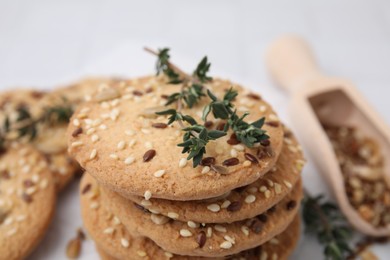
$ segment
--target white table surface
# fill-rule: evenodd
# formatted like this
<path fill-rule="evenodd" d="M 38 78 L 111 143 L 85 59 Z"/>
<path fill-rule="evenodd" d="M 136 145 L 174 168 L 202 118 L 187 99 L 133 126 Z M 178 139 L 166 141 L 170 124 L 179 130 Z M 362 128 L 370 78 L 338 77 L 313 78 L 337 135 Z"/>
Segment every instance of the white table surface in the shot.
<path fill-rule="evenodd" d="M 287 97 L 271 82 L 264 65 L 264 53 L 268 45 L 274 38 L 286 33 L 298 33 L 303 36 L 312 44 L 322 68 L 330 74 L 342 76 L 355 82 L 359 89 L 382 115 L 386 123 L 390 122 L 389 88 L 390 76 L 390 1 L 382 0 L 272 1 L 256 1 L 202 0 L 190 1 L 176 0 L 154 1 L 110 1 L 74 0 L 60 1 L 38 0 L 32 1 L 0 0 L 0 90 L 16 86 L 50 88 L 67 83 L 88 75 L 117 75 L 132 76 L 153 73 L 154 59 L 141 51 L 143 46 L 157 47 L 170 46 L 175 62 L 190 70 L 206 53 L 212 62 L 212 74 L 230 78 L 262 93 L 290 125 L 293 120 L 287 113 Z M 81 226 L 76 182 L 59 199 L 57 214 L 46 239 L 30 259 L 65 259 L 66 242 L 74 236 L 76 228 Z M 322 259 L 322 252 L 315 240 L 305 236 L 292 259 Z M 304 180 L 306 188 L 314 193 L 328 192 L 314 165 L 310 162 L 304 170 Z M 90 240 L 83 244 L 82 259 L 98 259 Z M 375 248 L 383 260 L 390 252 L 389 245 Z"/>

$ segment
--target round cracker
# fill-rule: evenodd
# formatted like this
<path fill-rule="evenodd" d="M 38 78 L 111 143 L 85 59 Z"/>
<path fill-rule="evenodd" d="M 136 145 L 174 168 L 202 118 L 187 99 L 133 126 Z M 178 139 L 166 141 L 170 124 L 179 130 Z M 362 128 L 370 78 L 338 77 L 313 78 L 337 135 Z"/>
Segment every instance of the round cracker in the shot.
<path fill-rule="evenodd" d="M 232 158 L 232 154 L 239 159 L 239 164 L 228 168 L 228 174 L 222 174 L 211 171 L 204 173 L 204 167 L 192 168 L 192 161 L 188 161 L 184 167 L 179 162 L 188 156 L 176 145 L 182 142 L 183 132 L 177 122 L 163 129 L 152 127 L 156 123 L 164 123 L 168 121 L 166 116 L 157 116 L 149 109 L 160 106 L 156 111 L 164 110 L 171 107 L 160 107 L 166 101 L 163 97 L 178 91 L 181 85 L 174 85 L 166 84 L 165 78 L 147 77 L 108 86 L 97 93 L 92 102 L 86 103 L 80 106 L 73 116 L 68 132 L 70 152 L 82 166 L 102 184 L 124 195 L 135 195 L 142 196 L 147 191 L 151 193 L 153 197 L 174 200 L 193 200 L 210 198 L 219 196 L 235 188 L 250 184 L 262 176 L 274 166 L 281 152 L 283 141 L 283 129 L 271 107 L 263 99 L 252 99 L 249 91 L 230 81 L 216 79 L 207 86 L 219 97 L 223 96 L 226 90 L 232 87 L 240 93 L 235 102 L 239 115 L 248 110 L 250 114 L 246 119 L 249 123 L 266 116 L 266 123 L 264 127 L 270 137 L 271 144 L 269 149 L 273 152 L 258 161 L 259 163 L 248 164 L 244 154 L 249 153 L 255 156 L 260 148 L 247 148 L 241 144 L 231 145 L 226 142 L 233 132 L 229 131 L 228 135 L 208 144 L 205 157 L 210 156 L 216 158 L 216 164 L 221 165 L 226 160 Z M 188 114 L 194 117 L 198 122 L 202 122 L 200 118 L 204 106 L 209 102 L 209 98 L 203 98 L 198 105 L 191 109 L 184 109 L 182 114 Z M 152 160 L 144 162 L 143 158 L 145 153 L 151 149 L 155 149 L 156 155 Z M 164 171 L 164 176 L 155 177 L 156 172 Z M 221 121 L 215 119 L 214 128 Z M 80 129 L 83 133 L 75 135 Z M 208 119 L 213 120 L 211 114 Z"/>
<path fill-rule="evenodd" d="M 55 186 L 53 178 L 49 168 L 43 156 L 34 148 L 30 146 L 19 145 L 11 148 L 4 154 L 0 156 L 0 251 L 1 259 L 23 259 L 29 255 L 42 239 L 48 228 L 54 212 L 56 199 Z"/>

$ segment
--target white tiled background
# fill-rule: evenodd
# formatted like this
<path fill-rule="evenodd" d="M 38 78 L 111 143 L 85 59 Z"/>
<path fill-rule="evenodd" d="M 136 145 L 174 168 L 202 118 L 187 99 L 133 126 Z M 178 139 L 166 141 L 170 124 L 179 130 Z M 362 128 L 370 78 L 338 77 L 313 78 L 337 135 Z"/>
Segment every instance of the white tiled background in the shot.
<path fill-rule="evenodd" d="M 66 0 L 62 1 L 44 0 L 0 0 L 0 89 L 16 86 L 51 87 L 69 82 L 94 72 L 117 73 L 131 75 L 139 73 L 151 73 L 153 68 L 152 59 L 146 55 L 141 55 L 143 45 L 154 47 L 171 46 L 177 61 L 186 60 L 195 63 L 206 53 L 212 62 L 212 71 L 236 79 L 252 83 L 257 90 L 267 93 L 271 102 L 285 119 L 291 121 L 286 114 L 285 96 L 272 85 L 264 65 L 264 53 L 269 43 L 275 38 L 285 33 L 297 33 L 305 37 L 311 44 L 323 69 L 330 74 L 346 77 L 354 81 L 359 89 L 389 123 L 390 119 L 390 0 L 297 0 L 293 1 L 217 0 L 154 0 L 132 1 Z M 79 223 L 77 199 L 70 194 L 76 190 L 76 185 L 59 201 L 68 206 L 60 208 L 48 239 L 35 255 L 33 259 L 59 259 L 64 257 L 64 245 L 73 233 L 68 231 L 74 222 Z M 296 254 L 295 259 L 320 259 L 321 254 L 313 242 L 305 241 Z M 82 256 L 86 259 L 94 259 L 93 247 L 86 247 Z M 314 168 L 310 164 L 305 173 L 305 180 L 316 174 Z"/>

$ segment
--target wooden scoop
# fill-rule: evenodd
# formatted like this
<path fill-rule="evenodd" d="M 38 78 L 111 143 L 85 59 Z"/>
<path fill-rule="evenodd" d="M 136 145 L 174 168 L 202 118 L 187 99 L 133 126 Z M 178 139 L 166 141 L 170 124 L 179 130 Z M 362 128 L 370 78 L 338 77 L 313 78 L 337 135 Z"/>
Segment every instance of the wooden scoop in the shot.
<path fill-rule="evenodd" d="M 366 136 L 376 140 L 380 146 L 385 162 L 384 178 L 390 186 L 390 130 L 384 121 L 358 92 L 349 81 L 342 79 L 323 75 L 317 66 L 310 49 L 303 39 L 295 36 L 286 36 L 275 41 L 271 46 L 267 54 L 266 61 L 269 71 L 278 84 L 290 93 L 292 101 L 290 109 L 295 127 L 301 139 L 313 157 L 322 174 L 333 189 L 335 196 L 342 211 L 353 226 L 365 234 L 373 236 L 390 236 L 390 225 L 384 228 L 377 228 L 362 219 L 356 210 L 351 206 L 347 197 L 342 174 L 339 164 L 331 144 L 321 124 L 327 124 L 343 126 L 354 126 Z"/>

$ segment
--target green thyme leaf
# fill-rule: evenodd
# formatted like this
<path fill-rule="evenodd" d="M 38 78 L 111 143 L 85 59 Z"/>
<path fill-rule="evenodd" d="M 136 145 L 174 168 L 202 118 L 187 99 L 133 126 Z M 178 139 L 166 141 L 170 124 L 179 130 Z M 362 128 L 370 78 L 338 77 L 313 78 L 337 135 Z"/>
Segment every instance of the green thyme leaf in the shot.
<path fill-rule="evenodd" d="M 211 65 L 212 64 L 208 62 L 207 56 L 205 56 L 198 65 L 196 69 L 193 73 L 193 76 L 199 80 L 202 83 L 212 80 L 212 78 L 208 76 L 207 75 Z"/>

